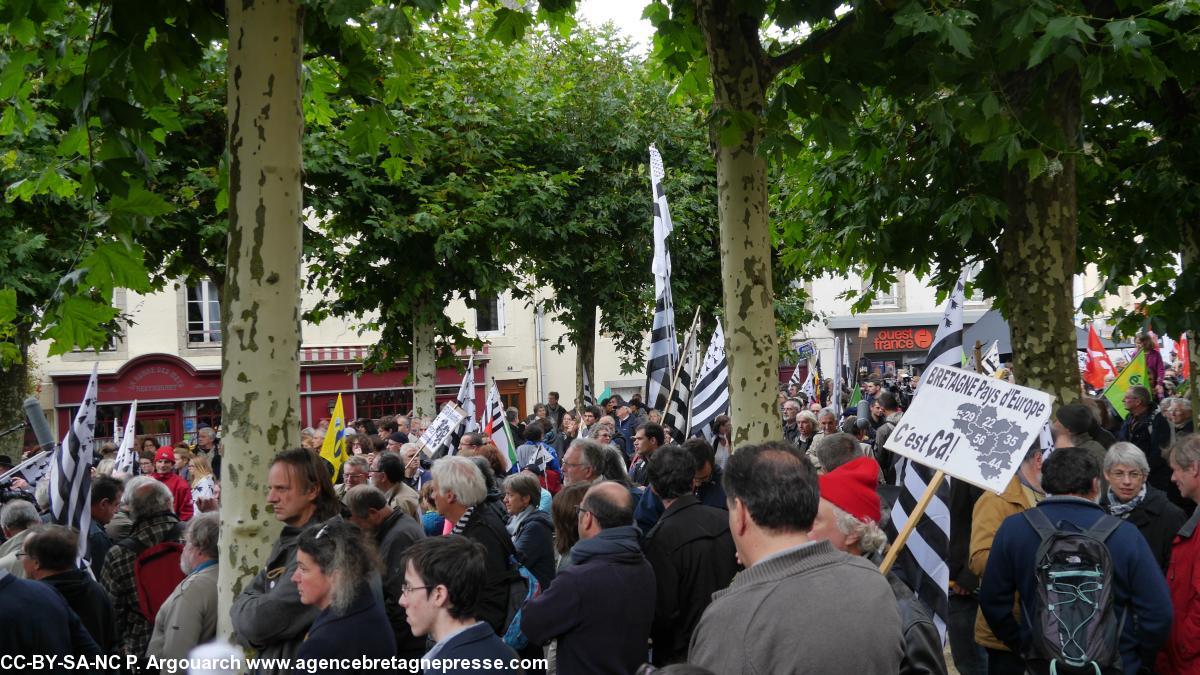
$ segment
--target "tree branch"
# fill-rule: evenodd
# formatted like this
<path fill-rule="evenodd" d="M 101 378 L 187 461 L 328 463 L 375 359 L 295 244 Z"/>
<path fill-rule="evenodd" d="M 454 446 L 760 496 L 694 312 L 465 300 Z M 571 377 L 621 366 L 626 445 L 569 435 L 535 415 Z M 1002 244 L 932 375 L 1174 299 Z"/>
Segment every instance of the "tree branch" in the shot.
<path fill-rule="evenodd" d="M 845 15 L 829 28 L 813 34 L 801 43 L 777 55 L 768 57 L 768 65 L 771 79 L 790 67 L 804 62 L 823 54 L 840 41 L 856 23 L 857 12 L 853 11 Z"/>

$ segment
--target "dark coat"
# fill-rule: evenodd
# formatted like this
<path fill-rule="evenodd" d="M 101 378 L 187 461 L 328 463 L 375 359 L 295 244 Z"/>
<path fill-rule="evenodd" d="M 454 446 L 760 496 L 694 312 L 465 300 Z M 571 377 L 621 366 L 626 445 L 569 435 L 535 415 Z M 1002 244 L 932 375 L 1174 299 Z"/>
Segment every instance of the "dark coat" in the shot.
<path fill-rule="evenodd" d="M 104 562 L 113 542 L 103 528 L 93 520 L 90 525 L 88 539 L 88 551 L 91 569 L 97 580 L 101 577 Z"/>
<path fill-rule="evenodd" d="M 896 600 L 904 638 L 904 656 L 898 675 L 946 675 L 947 671 L 941 637 L 926 606 L 917 598 L 909 587 L 895 574 L 889 573 L 887 577 Z"/>
<path fill-rule="evenodd" d="M 1165 579 L 1145 539 L 1132 524 L 1123 522 L 1106 541 L 1112 559 L 1115 584 L 1115 602 L 1118 613 L 1125 611 L 1127 618 L 1120 644 L 1126 674 L 1133 675 L 1143 663 L 1149 666 L 1153 663 L 1153 656 L 1166 639 L 1172 620 L 1171 601 Z M 979 593 L 980 610 L 996 637 L 1018 655 L 1031 643 L 1028 611 L 1022 611 L 1019 623 L 1013 613 L 1015 597 L 1033 598 L 1035 594 L 1035 558 L 1041 539 L 1022 513 L 1005 518 L 993 541 Z M 1095 524 L 1105 513 L 1098 504 L 1076 497 L 1049 497 L 1037 506 L 1056 525 L 1083 531 Z"/>
<path fill-rule="evenodd" d="M 487 573 L 485 585 L 476 609 L 476 618 L 488 623 L 498 635 L 504 634 L 510 582 L 518 573 L 510 561 L 515 558 L 516 550 L 502 520 L 496 515 L 495 511 L 484 503 L 474 508 L 461 534 L 484 545 L 486 552 L 485 560 Z"/>
<path fill-rule="evenodd" d="M 648 533 L 654 526 L 663 513 L 664 507 L 661 499 L 647 487 L 640 495 L 636 496 L 635 521 L 643 533 Z M 726 496 L 722 486 L 722 479 L 723 473 L 720 467 L 714 465 L 711 479 L 696 491 L 696 495 L 702 504 L 727 511 Z"/>
<path fill-rule="evenodd" d="M 112 653 L 116 645 L 115 619 L 113 607 L 106 591 L 83 570 L 71 570 L 41 579 L 60 593 L 88 631 L 103 653 Z"/>
<path fill-rule="evenodd" d="M 1184 511 L 1170 501 L 1164 492 L 1147 484 L 1147 494 L 1141 503 L 1125 517 L 1126 521 L 1136 526 L 1145 538 L 1160 568 L 1165 572 L 1170 559 L 1172 544 L 1176 535 L 1188 518 Z M 1107 492 L 1100 503 L 1107 510 L 1110 505 Z"/>
<path fill-rule="evenodd" d="M 711 601 L 713 593 L 728 587 L 738 569 L 735 547 L 729 529 L 727 512 L 701 504 L 696 496 L 688 494 L 675 500 L 647 535 L 644 546 L 645 554 L 654 571 L 657 588 L 652 634 L 654 666 L 685 662 L 692 632 Z"/>
<path fill-rule="evenodd" d="M 381 523 L 375 534 L 383 566 L 382 587 L 385 613 L 392 627 L 398 656 L 419 658 L 425 651 L 426 639 L 422 636 L 414 636 L 406 619 L 406 611 L 399 603 L 402 593 L 405 571 L 403 556 L 410 545 L 425 536 L 423 526 L 401 510 L 393 510 L 392 514 Z"/>
<path fill-rule="evenodd" d="M 1127 416 L 1117 435 L 1118 440 L 1131 442 L 1142 450 L 1146 457 L 1150 470 L 1147 483 L 1171 495 L 1173 485 L 1170 480 L 1171 470 L 1165 455 L 1171 436 L 1171 423 L 1154 408 L 1140 417 L 1136 418 L 1131 414 Z"/>
<path fill-rule="evenodd" d="M 98 656 L 101 652 L 99 647 L 62 596 L 44 583 L 19 578 L 0 570 L 0 617 L 5 618 L 0 624 L 0 654 L 11 655 Z M 73 672 L 66 669 L 60 660 L 57 666 L 48 672 L 59 673 Z"/>
<path fill-rule="evenodd" d="M 485 659 L 490 661 L 501 660 L 507 665 L 509 661 L 516 658 L 517 654 L 509 647 L 485 623 L 480 622 L 451 637 L 434 656 L 433 660 L 445 662 L 455 660 L 461 664 L 464 660 Z M 423 672 L 427 675 L 474 675 L 480 671 L 476 669 L 460 668 L 446 670 L 430 668 Z M 491 673 L 516 675 L 522 671 L 507 668 L 486 670 Z"/>
<path fill-rule="evenodd" d="M 633 444 L 632 440 L 637 426 L 642 422 L 635 414 L 631 414 L 624 420 L 616 419 L 617 427 L 613 440 L 626 457 L 629 458 L 633 453 Z"/>
<path fill-rule="evenodd" d="M 523 564 L 537 579 L 543 590 L 552 584 L 555 574 L 555 564 L 553 544 L 554 530 L 550 514 L 539 510 L 534 506 L 534 510 L 523 519 L 513 537 L 513 542 Z"/>
<path fill-rule="evenodd" d="M 367 658 L 386 659 L 396 655 L 396 644 L 384 610 L 373 592 L 365 585 L 343 614 L 335 614 L 332 607 L 322 610 L 313 622 L 296 654 L 297 659 L 310 659 L 331 658 L 344 659 Z M 363 669 L 352 671 L 359 673 L 383 673 L 392 671 L 383 669 Z M 348 670 L 330 670 L 324 672 L 351 672 Z M 295 670 L 296 674 L 311 672 L 307 670 Z"/>
<path fill-rule="evenodd" d="M 531 642 L 539 645 L 557 637 L 557 670 L 566 675 L 632 673 L 645 661 L 653 617 L 656 588 L 653 570 L 641 552 L 636 528 L 631 525 L 602 530 L 596 537 L 579 541 L 572 550 L 573 565 L 561 570 L 549 589 L 526 603 L 522 615 L 521 628 Z"/>

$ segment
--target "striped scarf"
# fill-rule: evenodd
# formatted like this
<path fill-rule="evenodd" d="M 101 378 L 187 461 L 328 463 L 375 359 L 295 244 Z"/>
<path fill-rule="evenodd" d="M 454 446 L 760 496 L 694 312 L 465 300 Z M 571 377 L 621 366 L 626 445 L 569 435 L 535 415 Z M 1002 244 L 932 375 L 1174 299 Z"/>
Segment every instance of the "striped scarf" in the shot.
<path fill-rule="evenodd" d="M 469 522 L 472 515 L 477 506 L 472 506 L 467 509 L 455 524 L 450 534 L 461 534 Z"/>

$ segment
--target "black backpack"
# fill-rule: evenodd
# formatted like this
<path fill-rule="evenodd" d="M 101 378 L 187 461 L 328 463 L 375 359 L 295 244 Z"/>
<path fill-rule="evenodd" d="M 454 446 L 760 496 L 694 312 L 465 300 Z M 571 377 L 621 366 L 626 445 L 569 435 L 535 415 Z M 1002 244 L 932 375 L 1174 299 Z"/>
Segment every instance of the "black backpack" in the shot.
<path fill-rule="evenodd" d="M 1105 542 L 1122 522 L 1106 514 L 1083 533 L 1056 527 L 1039 507 L 1023 511 L 1024 516 L 1040 537 L 1035 570 L 1035 592 L 1031 598 L 1022 598 L 1021 602 L 1031 627 L 1031 642 L 1023 654 L 1028 661 L 1049 662 L 1050 673 L 1100 673 L 1123 669 L 1119 644 L 1125 613 L 1116 609 L 1112 558 Z"/>

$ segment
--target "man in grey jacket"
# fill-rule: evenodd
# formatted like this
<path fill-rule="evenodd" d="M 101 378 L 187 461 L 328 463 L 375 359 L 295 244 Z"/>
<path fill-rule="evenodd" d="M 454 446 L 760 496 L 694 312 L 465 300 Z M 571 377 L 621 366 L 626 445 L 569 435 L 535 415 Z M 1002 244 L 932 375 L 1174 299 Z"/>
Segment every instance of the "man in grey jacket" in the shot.
<path fill-rule="evenodd" d="M 731 532 L 740 561 L 746 567 L 725 590 L 716 593 L 691 638 L 688 662 L 718 673 L 814 673 L 835 672 L 898 673 L 903 656 L 901 626 L 895 599 L 887 580 L 869 562 L 836 550 L 828 541 L 814 542 L 808 537 L 818 510 L 819 492 L 817 475 L 808 459 L 788 442 L 743 446 L 730 457 L 724 476 Z"/>
<path fill-rule="evenodd" d="M 263 567 L 235 600 L 231 609 L 231 618 L 236 637 L 242 643 L 257 650 L 257 656 L 264 659 L 289 659 L 294 657 L 310 626 L 321 610 L 317 606 L 303 604 L 292 578 L 295 573 L 297 545 L 300 534 L 307 529 L 319 526 L 339 513 L 339 502 L 324 464 L 316 454 L 298 447 L 277 454 L 269 467 L 267 500 L 275 516 L 284 526 Z M 263 670 L 264 673 L 287 672 L 279 670 Z"/>
<path fill-rule="evenodd" d="M 215 511 L 199 515 L 189 522 L 184 537 L 184 547 L 180 564 L 187 575 L 158 610 L 147 654 L 160 659 L 185 659 L 193 648 L 214 639 L 217 622 L 217 595 L 219 516 Z M 170 671 L 166 668 L 162 668 L 163 674 Z"/>

